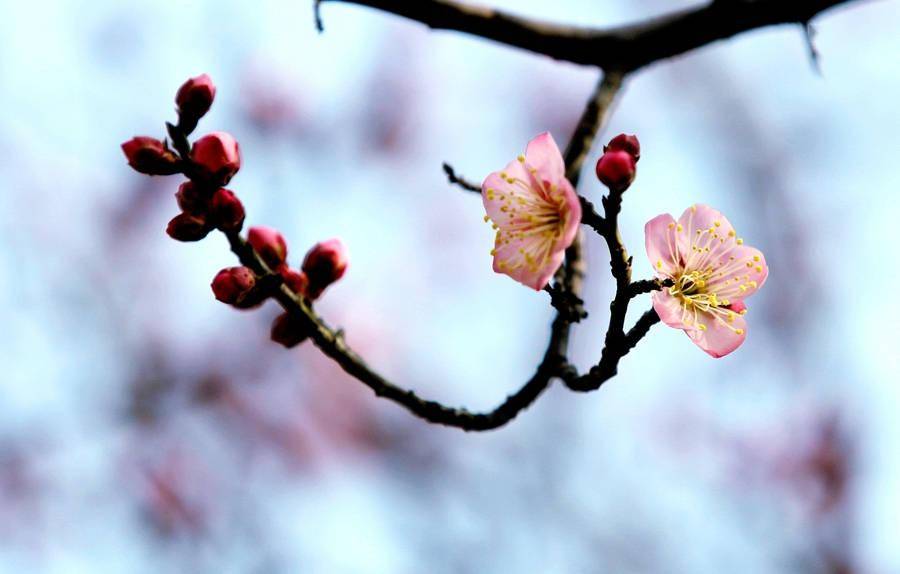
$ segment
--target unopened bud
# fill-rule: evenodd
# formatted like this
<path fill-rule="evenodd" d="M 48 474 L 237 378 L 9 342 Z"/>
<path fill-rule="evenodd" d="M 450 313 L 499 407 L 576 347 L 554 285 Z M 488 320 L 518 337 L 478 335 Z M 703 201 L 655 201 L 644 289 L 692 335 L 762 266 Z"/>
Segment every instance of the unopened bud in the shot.
<path fill-rule="evenodd" d="M 138 136 L 124 142 L 121 146 L 130 166 L 138 172 L 149 175 L 171 175 L 181 171 L 180 163 L 175 153 L 170 150 L 165 143 L 155 138 L 143 136 Z"/>
<path fill-rule="evenodd" d="M 639 141 L 635 135 L 627 135 L 623 133 L 616 136 L 610 141 L 604 149 L 604 152 L 609 151 L 624 151 L 631 155 L 636 163 L 640 158 L 640 145 Z"/>
<path fill-rule="evenodd" d="M 191 181 L 186 181 L 180 185 L 175 195 L 179 208 L 186 213 L 198 215 L 206 215 L 209 209 L 209 200 L 208 191 Z"/>
<path fill-rule="evenodd" d="M 228 232 L 238 232 L 242 227 L 245 217 L 245 213 L 243 205 L 233 192 L 224 188 L 220 188 L 214 194 L 210 203 L 210 217 L 212 221 L 220 230 Z"/>
<path fill-rule="evenodd" d="M 250 228 L 248 234 L 248 242 L 260 256 L 267 265 L 273 269 L 279 269 L 285 262 L 287 254 L 287 245 L 283 236 L 280 232 L 273 228 L 265 226 L 256 226 Z"/>
<path fill-rule="evenodd" d="M 205 217 L 186 213 L 181 213 L 172 219 L 168 224 L 166 232 L 170 237 L 179 241 L 187 242 L 198 241 L 206 237 L 212 229 L 208 224 Z"/>
<path fill-rule="evenodd" d="M 175 99 L 182 122 L 193 129 L 199 119 L 208 112 L 214 100 L 216 89 L 210 77 L 206 73 L 188 80 L 179 88 Z"/>
<path fill-rule="evenodd" d="M 191 158 L 198 171 L 198 176 L 216 185 L 226 185 L 241 166 L 241 157 L 238 143 L 233 136 L 225 132 L 214 132 L 200 138 L 194 143 L 191 153 Z"/>
<path fill-rule="evenodd" d="M 309 281 L 305 273 L 296 271 L 283 266 L 280 272 L 286 285 L 295 293 L 302 296 L 306 294 Z"/>
<path fill-rule="evenodd" d="M 283 313 L 274 319 L 271 329 L 271 339 L 287 348 L 291 348 L 296 346 L 304 341 L 308 338 L 308 334 L 302 323 L 292 315 L 288 313 Z"/>
<path fill-rule="evenodd" d="M 242 266 L 223 269 L 217 274 L 211 284 L 212 289 L 216 299 L 224 303 L 232 305 L 237 305 L 243 302 L 253 290 L 256 284 L 255 274 L 249 268 Z"/>
<path fill-rule="evenodd" d="M 628 188 L 635 178 L 636 167 L 634 158 L 627 152 L 619 150 L 610 150 L 603 154 L 599 159 L 596 165 L 596 175 L 601 182 L 613 191 L 621 192 Z"/>
<path fill-rule="evenodd" d="M 316 244 L 306 255 L 302 265 L 302 269 L 308 277 L 309 283 L 307 290 L 307 297 L 313 300 L 319 297 L 327 287 L 341 278 L 346 271 L 349 262 L 348 253 L 340 240 L 336 238 Z"/>

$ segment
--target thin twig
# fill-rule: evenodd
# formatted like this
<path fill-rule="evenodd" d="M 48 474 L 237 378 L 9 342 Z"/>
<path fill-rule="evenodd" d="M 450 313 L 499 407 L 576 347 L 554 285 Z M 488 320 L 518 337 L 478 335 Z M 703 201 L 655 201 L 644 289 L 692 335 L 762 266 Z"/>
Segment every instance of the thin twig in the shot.
<path fill-rule="evenodd" d="M 648 293 L 658 290 L 664 287 L 670 287 L 674 284 L 671 279 L 662 280 L 656 279 L 652 279 L 646 280 L 635 281 L 630 284 L 628 293 L 630 298 L 633 298 L 641 294 Z"/>
<path fill-rule="evenodd" d="M 449 184 L 456 185 L 467 191 L 481 193 L 481 186 L 470 182 L 461 176 L 457 175 L 453 167 L 447 163 L 443 163 L 442 167 L 447 177 Z"/>
<path fill-rule="evenodd" d="M 626 333 L 624 327 L 629 301 L 638 293 L 661 288 L 662 284 L 648 281 L 631 282 L 631 259 L 622 241 L 618 226 L 618 218 L 621 208 L 623 196 L 621 191 L 611 190 L 608 196 L 603 197 L 604 215 L 605 224 L 601 233 L 609 248 L 611 273 L 616 282 L 616 291 L 610 306 L 610 315 L 604 345 L 599 362 L 583 375 L 579 375 L 572 368 L 564 375 L 563 380 L 570 389 L 577 391 L 588 391 L 595 390 L 616 374 L 619 362 L 649 330 L 659 320 L 653 308 L 647 311 L 633 328 Z"/>

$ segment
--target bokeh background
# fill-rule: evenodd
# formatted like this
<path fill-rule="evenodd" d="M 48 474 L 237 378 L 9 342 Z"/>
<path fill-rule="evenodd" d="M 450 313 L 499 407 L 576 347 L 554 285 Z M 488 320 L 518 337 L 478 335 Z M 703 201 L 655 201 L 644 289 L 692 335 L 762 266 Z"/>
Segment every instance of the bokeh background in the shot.
<path fill-rule="evenodd" d="M 248 223 L 274 225 L 286 233 L 293 265 L 314 241 L 340 235 L 351 250 L 350 273 L 326 294 L 318 308 L 375 367 L 423 395 L 474 409 L 489 409 L 530 376 L 545 346 L 551 314 L 547 298 L 490 271 L 491 233 L 478 198 L 447 185 L 439 166 L 446 160 L 475 181 L 508 162 L 541 130 L 565 142 L 595 81 L 594 71 L 453 33 L 441 33 L 360 7 L 324 5 L 325 34 L 315 33 L 310 1 L 86 2 L 4 2 L 0 30 L 0 477 L 0 571 L 39 573 L 201 572 L 220 573 L 799 572 L 900 573 L 900 375 L 897 240 L 900 135 L 900 11 L 895 1 L 854 3 L 815 21 L 822 75 L 813 72 L 802 33 L 795 26 L 756 31 L 655 66 L 632 78 L 600 140 L 622 131 L 639 134 L 643 150 L 637 182 L 627 195 L 621 226 L 639 278 L 651 276 L 643 251 L 643 222 L 699 201 L 720 208 L 771 263 L 769 286 L 751 301 L 749 338 L 738 353 L 712 360 L 679 332 L 659 325 L 621 364 L 620 375 L 598 392 L 578 396 L 555 384 L 533 407 L 499 431 L 473 434 L 428 425 L 350 379 L 309 345 L 288 351 L 267 340 L 275 304 L 254 312 L 238 312 L 214 301 L 208 283 L 219 268 L 235 264 L 222 236 L 180 245 L 164 234 L 179 179 L 140 177 L 127 167 L 118 145 L 136 133 L 163 137 L 163 121 L 174 119 L 173 93 L 185 78 L 208 71 L 219 87 L 217 101 L 198 131 L 230 130 L 241 142 L 245 164 L 231 185 L 248 209 Z M 493 1 L 495 5 L 565 22 L 612 26 L 694 3 L 671 1 Z M 575 329 L 575 357 L 584 368 L 599 356 L 612 288 L 603 243 L 590 237 L 589 319 Z M 585 176 L 581 192 L 598 200 L 602 186 Z M 650 304 L 645 295 L 632 306 L 635 316 Z"/>

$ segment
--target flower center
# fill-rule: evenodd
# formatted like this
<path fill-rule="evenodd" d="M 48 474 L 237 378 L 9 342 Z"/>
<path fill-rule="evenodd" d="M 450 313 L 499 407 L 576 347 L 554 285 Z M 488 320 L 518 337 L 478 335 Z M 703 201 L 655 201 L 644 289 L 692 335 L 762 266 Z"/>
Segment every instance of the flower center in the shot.
<path fill-rule="evenodd" d="M 707 291 L 707 282 L 712 275 L 712 270 L 704 271 L 695 270 L 678 275 L 673 286 L 669 288 L 669 293 L 680 300 L 683 307 L 687 308 L 696 307 L 698 311 L 709 312 L 716 308 L 730 304 L 727 300 L 720 300 L 714 292 Z"/>

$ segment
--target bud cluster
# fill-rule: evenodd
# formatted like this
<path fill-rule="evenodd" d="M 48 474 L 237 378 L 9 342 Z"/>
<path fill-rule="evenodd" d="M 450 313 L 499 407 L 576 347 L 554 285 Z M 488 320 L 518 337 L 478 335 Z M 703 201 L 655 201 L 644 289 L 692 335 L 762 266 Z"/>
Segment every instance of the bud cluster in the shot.
<path fill-rule="evenodd" d="M 168 224 L 166 233 L 174 239 L 186 242 L 201 240 L 216 228 L 235 240 L 243 227 L 246 211 L 235 193 L 225 187 L 240 169 L 241 159 L 239 144 L 233 136 L 224 132 L 214 132 L 200 137 L 191 145 L 187 138 L 211 107 L 217 91 L 209 76 L 205 74 L 187 80 L 179 89 L 175 99 L 179 116 L 178 125 L 167 124 L 172 142 L 144 136 L 135 137 L 121 145 L 130 166 L 138 172 L 149 175 L 171 175 L 180 173 L 189 178 L 179 185 L 175 196 L 180 212 Z M 211 286 L 215 299 L 239 309 L 257 308 L 283 284 L 295 295 L 311 302 L 319 298 L 327 287 L 339 280 L 348 266 L 348 253 L 338 238 L 316 244 L 307 253 L 299 270 L 291 269 L 287 263 L 288 248 L 286 240 L 278 230 L 263 225 L 248 229 L 247 242 L 259 258 L 272 273 L 259 276 L 250 267 L 240 266 L 223 269 L 213 279 Z M 309 319 L 286 312 L 276 318 L 271 331 L 272 340 L 290 348 L 308 339 Z"/>

